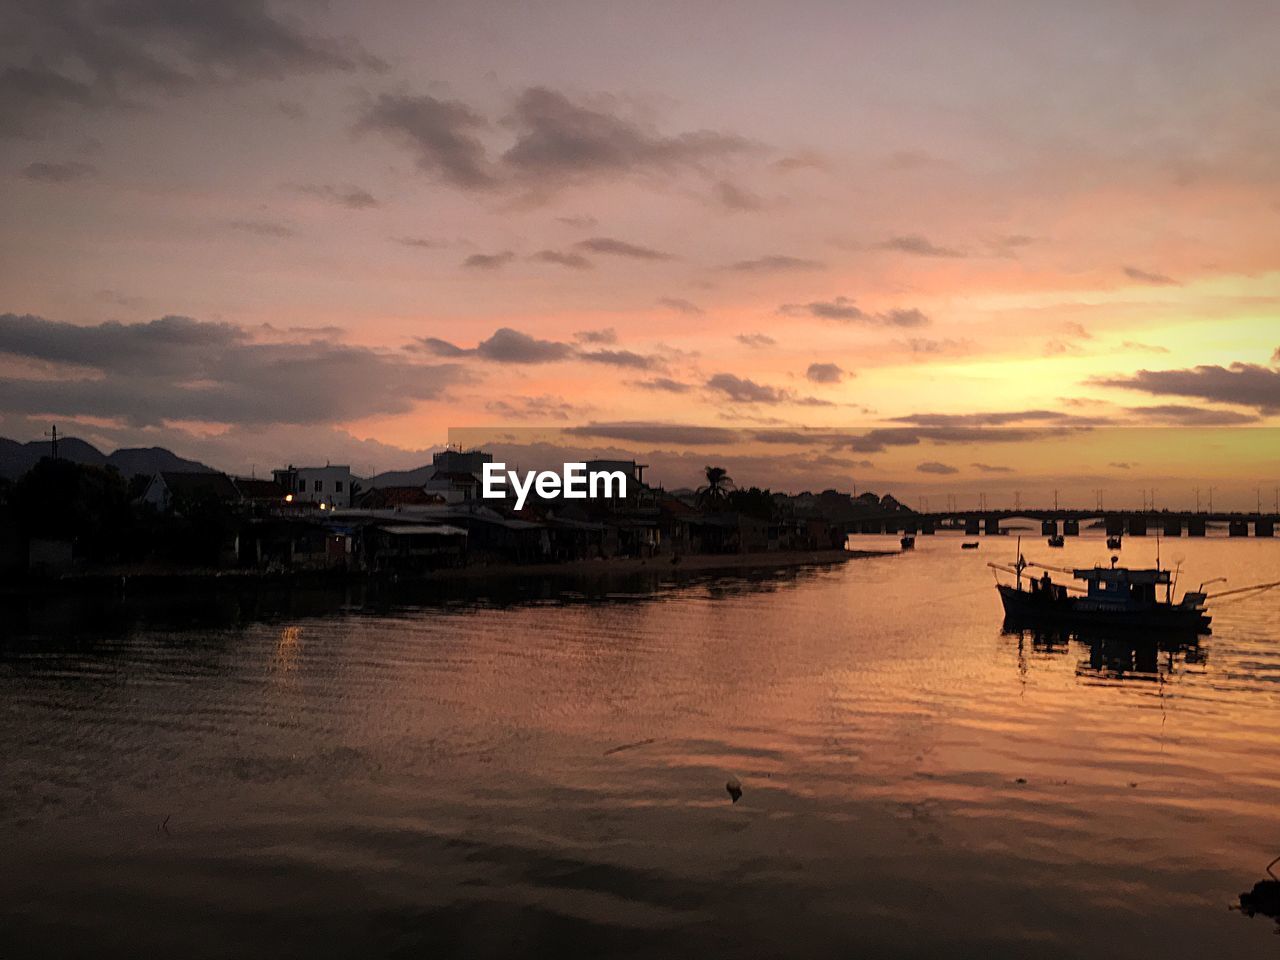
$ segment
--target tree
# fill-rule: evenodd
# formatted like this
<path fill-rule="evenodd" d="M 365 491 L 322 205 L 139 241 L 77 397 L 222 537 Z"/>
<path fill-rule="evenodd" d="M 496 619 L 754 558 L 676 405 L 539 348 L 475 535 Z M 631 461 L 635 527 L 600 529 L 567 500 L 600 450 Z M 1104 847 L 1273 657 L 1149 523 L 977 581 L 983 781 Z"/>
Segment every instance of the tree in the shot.
<path fill-rule="evenodd" d="M 736 489 L 729 492 L 727 499 L 728 504 L 736 511 L 741 514 L 762 520 L 769 521 L 773 520 L 777 513 L 777 507 L 772 494 L 770 490 L 751 487 L 746 489 Z"/>
<path fill-rule="evenodd" d="M 696 491 L 697 502 L 701 506 L 713 509 L 717 509 L 724 505 L 734 487 L 732 478 L 728 476 L 727 472 L 723 467 L 707 466 L 705 472 L 707 483 Z"/>

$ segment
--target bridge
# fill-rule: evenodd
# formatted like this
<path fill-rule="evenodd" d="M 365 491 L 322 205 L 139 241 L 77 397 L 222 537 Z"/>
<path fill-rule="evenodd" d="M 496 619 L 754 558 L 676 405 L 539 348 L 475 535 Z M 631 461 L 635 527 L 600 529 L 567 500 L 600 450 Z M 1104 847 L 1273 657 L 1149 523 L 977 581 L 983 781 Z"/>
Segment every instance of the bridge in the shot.
<path fill-rule="evenodd" d="M 1001 523 L 1016 519 L 1040 520 L 1042 536 L 1078 536 L 1083 528 L 1101 522 L 1108 536 L 1124 536 L 1205 537 L 1210 524 L 1226 525 L 1230 537 L 1274 537 L 1280 514 L 1260 513 L 1150 510 L 1111 511 L 1059 509 L 1010 509 L 961 511 L 888 513 L 848 520 L 845 527 L 850 534 L 932 534 L 939 530 L 961 530 L 968 536 L 1002 534 Z"/>

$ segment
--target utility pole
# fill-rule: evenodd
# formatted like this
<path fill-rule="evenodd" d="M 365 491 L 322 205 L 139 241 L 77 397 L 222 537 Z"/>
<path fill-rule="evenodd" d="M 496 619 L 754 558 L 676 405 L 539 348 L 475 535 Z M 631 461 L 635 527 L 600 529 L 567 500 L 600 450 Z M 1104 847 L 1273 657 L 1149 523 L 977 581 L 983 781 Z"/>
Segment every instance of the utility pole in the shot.
<path fill-rule="evenodd" d="M 1208 511 L 1211 515 L 1213 512 L 1213 493 L 1216 488 L 1211 485 L 1208 489 Z"/>
<path fill-rule="evenodd" d="M 56 461 L 58 458 L 58 435 L 56 425 L 52 425 L 51 431 L 45 431 L 45 436 L 51 438 L 51 458 Z"/>
<path fill-rule="evenodd" d="M 1197 485 L 1194 489 L 1196 501 L 1196 512 L 1197 514 L 1201 512 L 1201 498 L 1200 489 Z"/>
<path fill-rule="evenodd" d="M 1054 504 L 1054 510 L 1056 513 L 1059 509 L 1059 492 L 1056 487 L 1053 492 Z"/>
<path fill-rule="evenodd" d="M 1020 490 L 1015 490 L 1015 495 L 1014 508 L 1015 512 L 1020 511 L 1021 507 Z"/>

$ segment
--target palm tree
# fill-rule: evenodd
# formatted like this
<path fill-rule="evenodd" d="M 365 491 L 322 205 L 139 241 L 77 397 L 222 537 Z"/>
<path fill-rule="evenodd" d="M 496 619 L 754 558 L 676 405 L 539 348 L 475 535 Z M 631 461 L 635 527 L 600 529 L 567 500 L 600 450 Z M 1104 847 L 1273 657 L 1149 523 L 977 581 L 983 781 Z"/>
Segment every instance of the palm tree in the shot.
<path fill-rule="evenodd" d="M 729 493 L 734 487 L 733 479 L 728 476 L 727 472 L 723 467 L 707 466 L 705 472 L 707 483 L 696 491 L 697 502 L 701 506 L 716 509 L 727 501 Z"/>

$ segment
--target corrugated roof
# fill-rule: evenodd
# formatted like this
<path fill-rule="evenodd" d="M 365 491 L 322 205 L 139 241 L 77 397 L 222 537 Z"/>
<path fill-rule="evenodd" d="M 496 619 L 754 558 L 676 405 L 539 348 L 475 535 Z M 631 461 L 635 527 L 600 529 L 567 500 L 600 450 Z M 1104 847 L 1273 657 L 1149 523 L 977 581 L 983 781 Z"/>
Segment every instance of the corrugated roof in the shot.
<path fill-rule="evenodd" d="M 467 536 L 467 531 L 461 528 L 448 525 L 421 525 L 404 524 L 400 525 L 385 525 L 377 528 L 383 532 L 396 536 L 428 535 L 445 536 Z"/>

